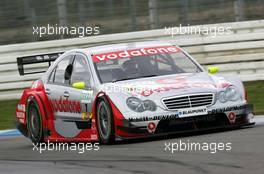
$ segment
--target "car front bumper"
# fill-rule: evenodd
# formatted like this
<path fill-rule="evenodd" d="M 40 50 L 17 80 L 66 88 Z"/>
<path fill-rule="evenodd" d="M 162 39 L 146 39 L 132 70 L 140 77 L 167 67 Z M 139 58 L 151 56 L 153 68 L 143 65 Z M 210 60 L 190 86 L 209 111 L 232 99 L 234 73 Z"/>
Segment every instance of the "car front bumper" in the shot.
<path fill-rule="evenodd" d="M 122 126 L 118 125 L 117 128 L 118 132 L 117 137 L 123 138 L 123 139 L 135 137 L 142 137 L 159 135 L 181 133 L 197 131 L 212 130 L 222 128 L 237 128 L 245 126 L 253 125 L 255 124 L 254 119 L 253 109 L 253 105 L 246 104 L 239 107 L 239 111 L 233 110 L 235 111 L 224 111 L 220 109 L 212 110 L 206 115 L 195 116 L 180 118 L 160 120 L 155 122 L 151 121 L 145 121 L 144 124 L 140 124 L 142 126 L 138 126 L 139 124 L 135 124 L 127 120 L 123 120 Z M 150 123 L 155 124 L 154 129 L 150 130 Z"/>

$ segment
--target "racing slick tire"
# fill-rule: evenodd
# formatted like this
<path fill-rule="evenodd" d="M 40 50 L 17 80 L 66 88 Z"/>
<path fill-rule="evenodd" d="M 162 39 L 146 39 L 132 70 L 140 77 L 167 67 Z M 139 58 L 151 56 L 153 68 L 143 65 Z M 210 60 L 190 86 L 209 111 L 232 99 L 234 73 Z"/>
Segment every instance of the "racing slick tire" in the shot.
<path fill-rule="evenodd" d="M 33 98 L 28 102 L 27 109 L 27 123 L 28 135 L 31 140 L 34 144 L 37 144 L 43 142 L 43 128 L 42 121 L 39 109 L 39 107 L 35 99 Z"/>
<path fill-rule="evenodd" d="M 113 113 L 109 103 L 105 96 L 101 97 L 100 97 L 98 102 L 97 105 L 97 114 L 96 120 L 98 129 L 98 133 L 100 138 L 100 141 L 104 144 L 110 144 L 114 143 L 115 137 L 115 129 L 114 124 Z"/>

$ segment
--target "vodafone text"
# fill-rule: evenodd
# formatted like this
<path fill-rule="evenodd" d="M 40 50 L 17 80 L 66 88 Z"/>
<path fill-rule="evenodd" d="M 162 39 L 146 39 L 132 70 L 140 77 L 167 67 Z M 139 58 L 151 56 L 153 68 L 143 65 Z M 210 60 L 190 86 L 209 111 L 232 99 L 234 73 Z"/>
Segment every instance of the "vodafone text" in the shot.
<path fill-rule="evenodd" d="M 92 55 L 94 56 L 92 57 L 94 62 L 98 62 L 103 61 L 117 59 L 123 58 L 127 58 L 139 56 L 154 55 L 158 54 L 175 53 L 179 52 L 180 50 L 178 47 L 174 46 L 162 46 L 158 47 L 154 47 L 137 49 L 132 49 L 123 51 L 106 53 Z"/>

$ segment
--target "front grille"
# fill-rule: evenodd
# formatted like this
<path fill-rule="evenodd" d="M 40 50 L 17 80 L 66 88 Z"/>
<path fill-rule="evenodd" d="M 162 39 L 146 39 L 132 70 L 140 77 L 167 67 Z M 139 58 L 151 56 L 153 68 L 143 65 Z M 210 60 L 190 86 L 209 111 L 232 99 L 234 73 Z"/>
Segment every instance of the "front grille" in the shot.
<path fill-rule="evenodd" d="M 183 96 L 178 96 L 166 98 L 162 100 L 164 104 L 167 108 L 167 109 L 171 110 L 175 110 L 185 108 L 189 108 L 203 106 L 208 106 L 212 104 L 213 103 L 214 95 L 211 93 L 207 93 L 205 94 L 195 94 Z"/>

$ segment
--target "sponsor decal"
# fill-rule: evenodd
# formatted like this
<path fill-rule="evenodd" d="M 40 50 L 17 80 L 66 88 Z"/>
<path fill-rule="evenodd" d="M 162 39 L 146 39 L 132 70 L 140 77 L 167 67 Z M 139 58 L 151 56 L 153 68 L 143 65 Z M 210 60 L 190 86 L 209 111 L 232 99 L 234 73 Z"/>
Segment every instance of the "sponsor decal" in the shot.
<path fill-rule="evenodd" d="M 94 123 L 91 127 L 91 130 L 96 130 L 96 125 Z"/>
<path fill-rule="evenodd" d="M 73 100 L 68 100 L 68 98 L 64 99 L 61 96 L 59 100 L 54 99 L 50 100 L 50 101 L 52 108 L 53 112 L 66 112 L 77 113 L 81 113 L 81 106 L 80 102 L 76 100 L 77 101 Z"/>
<path fill-rule="evenodd" d="M 36 89 L 42 87 L 43 85 L 42 81 L 41 80 L 37 80 L 33 82 L 30 88 L 32 89 Z"/>
<path fill-rule="evenodd" d="M 25 113 L 23 112 L 16 112 L 16 117 L 20 119 L 24 119 L 25 117 Z"/>
<path fill-rule="evenodd" d="M 81 96 L 81 103 L 90 103 L 92 98 L 93 92 L 92 90 L 86 91 L 87 90 L 83 90 Z"/>
<path fill-rule="evenodd" d="M 204 121 L 206 122 L 211 121 L 215 121 L 216 119 L 216 117 L 208 115 L 204 115 L 202 116 L 187 117 L 183 117 L 179 119 L 175 120 L 170 120 L 169 125 L 176 125 L 180 123 L 190 123 L 202 121 L 204 122 Z"/>
<path fill-rule="evenodd" d="M 147 81 L 130 83 L 119 86 L 117 85 L 109 89 L 107 86 L 107 90 L 111 90 L 117 92 L 121 92 L 128 93 L 134 96 L 140 95 L 146 97 L 147 97 L 153 94 L 158 93 L 166 92 L 171 90 L 186 89 L 197 88 L 216 89 L 220 89 L 225 88 L 231 85 L 231 84 L 222 80 L 221 82 L 217 83 L 216 84 L 210 81 L 200 81 L 188 79 L 188 77 L 192 75 L 193 74 L 190 74 L 186 75 L 180 75 L 176 77 L 164 78 L 159 79 L 155 81 Z"/>
<path fill-rule="evenodd" d="M 83 112 L 81 116 L 83 120 L 88 120 L 92 119 L 92 113 L 90 112 Z"/>
<path fill-rule="evenodd" d="M 230 123 L 235 123 L 236 118 L 236 114 L 234 112 L 230 112 L 228 115 L 228 120 L 229 118 Z"/>
<path fill-rule="evenodd" d="M 31 89 L 36 89 L 38 85 L 38 79 L 36 82 L 35 80 L 32 84 Z"/>
<path fill-rule="evenodd" d="M 235 111 L 246 109 L 248 109 L 248 105 L 242 105 L 240 106 L 233 106 L 222 108 L 213 109 L 210 111 L 208 112 L 211 114 L 222 113 L 226 112 Z"/>
<path fill-rule="evenodd" d="M 150 133 L 154 133 L 156 128 L 156 124 L 153 122 L 149 122 L 148 125 L 148 132 Z"/>
<path fill-rule="evenodd" d="M 93 116 L 92 120 L 92 124 L 91 129 L 92 133 L 90 134 L 94 135 L 93 134 L 97 137 L 97 132 L 96 121 Z M 97 139 L 98 138 L 96 138 L 96 139 Z"/>
<path fill-rule="evenodd" d="M 231 83 L 228 82 L 224 80 L 220 80 L 220 81 L 217 86 L 217 87 L 221 89 L 222 88 L 226 88 L 232 85 L 231 84 Z"/>
<path fill-rule="evenodd" d="M 183 83 L 167 84 L 161 84 L 149 86 L 136 86 L 128 88 L 127 88 L 126 92 L 128 92 L 132 94 L 133 95 L 139 94 L 145 97 L 147 97 L 155 93 L 160 93 L 172 90 L 173 89 L 180 89 L 197 88 L 208 88 L 215 89 L 216 87 L 215 85 L 209 82 L 208 83 L 206 82 L 201 83 L 199 82 L 181 82 Z"/>
<path fill-rule="evenodd" d="M 175 114 L 162 115 L 156 116 L 151 116 L 135 117 L 130 117 L 129 116 L 128 121 L 135 122 L 149 121 L 160 120 L 169 120 L 179 118 L 178 114 L 176 111 Z"/>
<path fill-rule="evenodd" d="M 156 81 L 156 83 L 159 85 L 155 85 L 150 88 L 148 88 L 144 90 L 140 93 L 141 95 L 146 97 L 152 95 L 153 93 L 157 93 L 169 91 L 175 89 L 179 89 L 198 88 L 205 88 L 216 89 L 217 87 L 216 85 L 211 82 L 195 82 L 187 80 L 188 75 L 181 75 L 176 77 L 170 78 L 163 78 Z"/>
<path fill-rule="evenodd" d="M 157 93 L 169 91 L 175 89 L 179 89 L 198 88 L 204 88 L 215 89 L 220 88 L 218 89 L 226 88 L 232 84 L 224 80 L 221 80 L 219 83 L 215 84 L 209 81 L 207 82 L 191 81 L 187 79 L 188 75 L 181 75 L 176 77 L 170 78 L 163 78 L 156 81 L 155 81 L 157 85 L 153 85 L 150 87 L 146 87 L 142 90 L 141 90 L 139 94 L 146 97 L 152 95 L 153 93 Z M 134 89 L 136 88 L 135 86 Z"/>
<path fill-rule="evenodd" d="M 206 107 L 193 107 L 195 108 L 180 109 L 174 112 L 176 113 L 172 114 L 162 115 L 154 116 L 150 116 L 134 117 L 130 117 L 129 116 L 128 121 L 133 122 L 139 122 L 150 121 L 154 121 L 159 120 L 157 121 L 164 120 L 175 120 L 179 118 L 182 118 L 194 116 L 208 115 L 208 112 Z"/>
<path fill-rule="evenodd" d="M 205 107 L 194 107 L 196 108 L 192 108 L 180 109 L 178 110 L 178 114 L 180 118 L 185 117 L 195 116 L 202 115 L 207 115 L 208 113 L 207 108 Z"/>
<path fill-rule="evenodd" d="M 97 134 L 91 134 L 91 140 L 97 140 L 98 139 Z"/>
<path fill-rule="evenodd" d="M 25 104 L 18 104 L 17 107 L 18 110 L 21 111 L 25 112 L 26 111 L 25 108 Z"/>
<path fill-rule="evenodd" d="M 26 121 L 24 119 L 20 119 L 18 120 L 20 123 L 24 123 Z"/>
<path fill-rule="evenodd" d="M 96 54 L 92 56 L 93 62 L 100 62 L 104 61 L 117 59 L 124 58 L 129 58 L 139 56 L 154 55 L 161 54 L 176 53 L 180 51 L 180 50 L 178 47 L 174 46 L 161 46 L 157 47 L 153 47 L 137 49 L 131 49 L 123 51 L 115 52 L 104 53 L 100 54 Z"/>
<path fill-rule="evenodd" d="M 163 78 L 156 81 L 157 83 L 162 84 L 172 84 L 183 83 L 187 81 L 186 78 L 189 76 L 187 75 L 178 75 L 177 77 L 169 78 Z"/>

